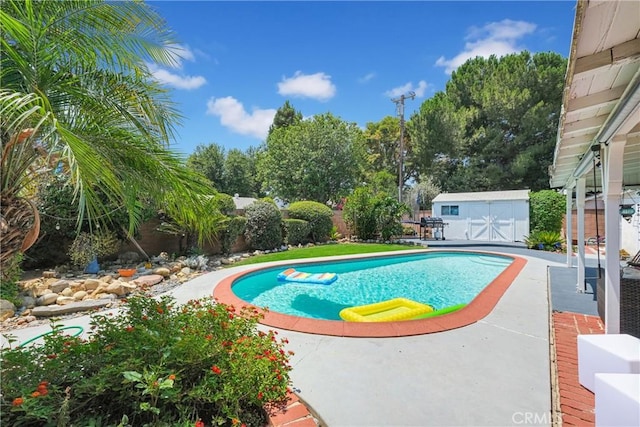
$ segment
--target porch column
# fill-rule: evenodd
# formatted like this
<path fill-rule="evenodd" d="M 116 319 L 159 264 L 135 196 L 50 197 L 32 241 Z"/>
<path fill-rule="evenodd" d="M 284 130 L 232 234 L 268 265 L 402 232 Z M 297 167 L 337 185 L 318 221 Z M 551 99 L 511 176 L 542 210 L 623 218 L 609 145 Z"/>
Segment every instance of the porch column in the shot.
<path fill-rule="evenodd" d="M 622 188 L 623 164 L 624 147 L 626 142 L 626 136 L 616 136 L 604 147 L 603 154 L 604 159 L 603 164 L 603 193 L 605 216 L 605 235 L 606 239 L 605 246 L 606 255 L 605 266 L 605 297 L 606 301 L 605 314 L 605 333 L 610 334 L 620 333 L 620 263 L 619 259 L 620 243 L 620 222 L 619 207 Z"/>
<path fill-rule="evenodd" d="M 577 259 L 577 281 L 576 288 L 577 292 L 583 293 L 586 291 L 585 268 L 585 241 L 584 237 L 585 231 L 585 204 L 586 182 L 586 178 L 581 177 L 576 180 L 576 198 L 577 220 L 577 248 L 578 252 Z"/>
<path fill-rule="evenodd" d="M 573 186 L 565 189 L 566 193 L 566 202 L 565 225 L 566 252 L 567 256 L 567 267 L 571 268 L 573 264 L 573 260 L 572 233 L 572 214 L 573 192 Z"/>

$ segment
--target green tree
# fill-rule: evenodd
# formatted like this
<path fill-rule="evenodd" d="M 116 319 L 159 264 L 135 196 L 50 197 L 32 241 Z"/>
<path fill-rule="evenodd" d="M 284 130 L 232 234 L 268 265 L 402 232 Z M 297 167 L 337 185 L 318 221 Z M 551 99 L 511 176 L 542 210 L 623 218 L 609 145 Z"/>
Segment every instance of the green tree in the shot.
<path fill-rule="evenodd" d="M 258 163 L 259 175 L 270 195 L 279 197 L 287 201 L 310 200 L 319 202 L 336 201 L 352 190 L 360 177 L 364 156 L 362 133 L 355 123 L 348 123 L 328 113 L 284 128 L 275 129 L 267 138 L 265 150 Z"/>
<path fill-rule="evenodd" d="M 208 186 L 198 176 L 184 167 L 183 160 L 168 149 L 173 127 L 180 117 L 164 89 L 153 79 L 146 64 L 150 62 L 167 65 L 176 64 L 175 39 L 162 18 L 143 2 L 109 2 L 98 0 L 51 2 L 24 0 L 7 0 L 0 3 L 2 35 L 0 54 L 0 94 L 2 157 L 2 180 L 0 190 L 2 205 L 2 259 L 28 247 L 38 236 L 38 215 L 34 203 L 36 183 L 42 175 L 55 172 L 64 174 L 74 188 L 80 214 L 78 224 L 86 217 L 95 222 L 110 211 L 97 191 L 98 187 L 110 203 L 122 205 L 129 215 L 130 233 L 141 219 L 138 194 L 144 194 L 168 210 L 193 223 L 200 232 L 215 224 L 207 220 L 198 222 L 205 214 L 201 198 L 193 196 L 208 192 Z"/>
<path fill-rule="evenodd" d="M 231 149 L 228 152 L 224 161 L 223 178 L 224 185 L 221 191 L 231 195 L 238 194 L 244 197 L 255 197 L 259 195 L 255 192 L 255 173 L 252 169 L 252 161 L 246 153 L 238 149 Z"/>
<path fill-rule="evenodd" d="M 445 90 L 424 103 L 418 113 L 411 117 L 408 127 L 414 141 L 413 160 L 421 174 L 428 173 L 444 191 L 473 191 L 527 188 L 538 190 L 548 187 L 548 166 L 552 163 L 564 83 L 566 60 L 556 53 L 536 53 L 522 52 L 501 57 L 477 58 L 469 60 L 454 72 Z"/>
<path fill-rule="evenodd" d="M 282 107 L 277 110 L 272 124 L 269 129 L 269 135 L 275 130 L 281 128 L 285 128 L 289 126 L 295 125 L 301 122 L 303 118 L 302 113 L 294 109 L 287 99 Z"/>
<path fill-rule="evenodd" d="M 187 159 L 187 166 L 192 169 L 200 173 L 206 177 L 218 191 L 226 193 L 225 188 L 224 170 L 225 160 L 225 149 L 220 145 L 213 143 L 208 145 L 198 145 L 193 153 Z"/>
<path fill-rule="evenodd" d="M 371 122 L 367 123 L 364 133 L 367 155 L 368 166 L 367 171 L 368 177 L 367 182 L 372 181 L 371 175 L 383 171 L 394 176 L 396 190 L 398 183 L 399 161 L 400 122 L 399 118 L 391 116 L 387 116 L 378 122 Z M 403 140 L 404 153 L 403 170 L 403 182 L 407 182 L 411 178 L 416 176 L 416 170 L 413 160 L 413 146 L 411 140 L 411 136 L 409 132 L 405 132 Z"/>

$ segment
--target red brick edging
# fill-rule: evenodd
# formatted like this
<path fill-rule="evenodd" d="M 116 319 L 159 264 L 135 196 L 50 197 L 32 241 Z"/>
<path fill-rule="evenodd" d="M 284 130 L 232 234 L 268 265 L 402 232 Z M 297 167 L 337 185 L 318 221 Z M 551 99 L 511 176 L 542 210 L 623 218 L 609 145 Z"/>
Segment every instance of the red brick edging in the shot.
<path fill-rule="evenodd" d="M 288 401 L 286 408 L 275 413 L 269 416 L 269 427 L 317 427 L 316 419 L 312 416 L 305 403 L 301 401 L 297 395 L 293 393 L 289 393 Z"/>
<path fill-rule="evenodd" d="M 552 383 L 555 388 L 556 400 L 559 404 L 554 405 L 553 424 L 558 425 L 561 419 L 562 425 L 573 426 L 594 426 L 595 422 L 594 407 L 594 394 L 579 384 L 578 373 L 577 334 L 604 334 L 604 327 L 599 317 L 569 312 L 553 312 L 552 317 L 553 328 L 552 347 L 552 358 L 555 354 L 555 359 L 552 359 L 553 373 L 554 377 Z"/>

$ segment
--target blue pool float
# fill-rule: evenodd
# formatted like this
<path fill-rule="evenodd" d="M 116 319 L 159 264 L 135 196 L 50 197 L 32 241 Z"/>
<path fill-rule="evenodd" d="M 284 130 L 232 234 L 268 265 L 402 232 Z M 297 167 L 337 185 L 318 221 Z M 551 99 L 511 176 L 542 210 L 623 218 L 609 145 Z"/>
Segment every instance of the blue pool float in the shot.
<path fill-rule="evenodd" d="M 277 275 L 278 280 L 282 281 L 291 282 L 305 283 L 329 285 L 338 279 L 337 273 L 309 273 L 297 271 L 293 268 L 290 268 Z"/>

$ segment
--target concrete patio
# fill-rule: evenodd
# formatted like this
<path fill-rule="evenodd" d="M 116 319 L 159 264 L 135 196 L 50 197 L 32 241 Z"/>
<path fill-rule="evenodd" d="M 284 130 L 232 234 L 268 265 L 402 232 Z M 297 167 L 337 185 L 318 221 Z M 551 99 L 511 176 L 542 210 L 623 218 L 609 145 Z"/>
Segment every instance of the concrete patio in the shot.
<path fill-rule="evenodd" d="M 471 246 L 458 244 L 458 249 L 479 249 L 522 256 L 528 261 L 525 267 L 489 315 L 475 324 L 446 332 L 398 338 L 355 338 L 333 337 L 281 330 L 280 335 L 289 338 L 289 349 L 293 350 L 291 379 L 299 395 L 318 417 L 321 424 L 331 426 L 453 426 L 464 425 L 487 426 L 531 424 L 551 425 L 551 386 L 550 373 L 548 268 L 562 268 L 566 259 L 563 255 L 532 251 L 513 245 L 503 247 Z M 254 266 L 242 266 L 209 273 L 192 280 L 171 292 L 179 303 L 210 295 L 214 286 L 227 275 L 254 268 Z M 22 342 L 50 329 L 47 325 L 16 330 L 13 335 Z M 88 331 L 89 317 L 83 316 L 63 321 L 64 325 L 81 325 Z M 561 281 L 575 289 L 575 284 L 561 277 Z"/>

